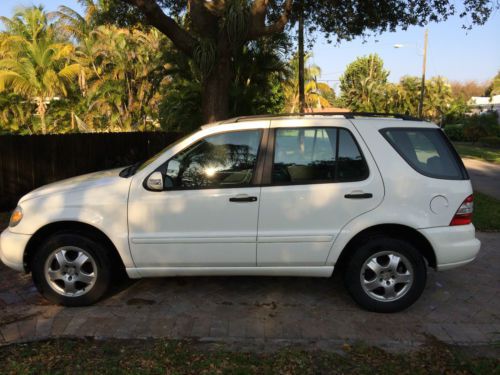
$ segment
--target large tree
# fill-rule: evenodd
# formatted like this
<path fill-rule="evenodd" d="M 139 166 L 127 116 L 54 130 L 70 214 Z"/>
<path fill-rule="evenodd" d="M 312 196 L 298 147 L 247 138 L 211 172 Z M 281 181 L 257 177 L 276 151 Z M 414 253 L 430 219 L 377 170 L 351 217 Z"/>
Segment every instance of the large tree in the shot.
<path fill-rule="evenodd" d="M 48 18 L 42 7 L 23 8 L 11 19 L 2 16 L 0 20 L 6 28 L 1 37 L 0 64 L 0 93 L 8 89 L 32 102 L 36 103 L 37 113 L 40 118 L 42 134 L 47 134 L 46 118 L 47 104 L 61 96 L 66 96 L 73 81 L 78 75 L 80 68 L 78 64 L 72 63 L 71 58 L 74 53 L 74 46 L 70 43 L 59 40 L 56 32 L 52 25 L 48 23 Z"/>
<path fill-rule="evenodd" d="M 357 58 L 354 62 L 350 63 L 341 77 L 340 76 L 341 101 L 344 106 L 354 111 L 369 112 L 381 112 L 384 105 L 386 84 L 389 73 L 384 67 L 382 59 L 376 54 L 370 54 L 370 55 Z"/>
<path fill-rule="evenodd" d="M 333 39 L 339 40 L 349 40 L 357 36 L 387 31 L 395 31 L 398 26 L 404 29 L 412 25 L 423 25 L 431 21 L 442 21 L 454 14 L 458 14 L 462 17 L 469 16 L 470 24 L 484 24 L 494 8 L 500 6 L 496 0 L 464 0 L 463 5 L 451 0 L 380 0 L 376 1 L 354 0 L 144 0 L 99 0 L 106 2 L 109 13 L 117 22 L 125 22 L 138 17 L 155 27 L 167 36 L 180 51 L 193 58 L 204 73 L 202 113 L 205 121 L 212 121 L 225 118 L 229 112 L 229 89 L 233 76 L 233 55 L 244 43 L 281 32 L 296 19 L 297 10 L 303 6 L 306 25 L 311 33 L 318 31 Z"/>

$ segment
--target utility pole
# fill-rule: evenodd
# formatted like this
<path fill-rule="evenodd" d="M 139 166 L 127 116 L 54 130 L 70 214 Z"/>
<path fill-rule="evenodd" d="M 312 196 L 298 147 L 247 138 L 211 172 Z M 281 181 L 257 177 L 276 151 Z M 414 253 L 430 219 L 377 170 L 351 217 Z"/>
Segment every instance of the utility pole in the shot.
<path fill-rule="evenodd" d="M 423 113 L 423 109 L 425 90 L 425 86 L 426 64 L 427 53 L 428 39 L 428 29 L 426 29 L 424 39 L 423 61 L 421 88 L 421 90 L 420 97 L 418 109 L 418 118 L 422 118 Z"/>
<path fill-rule="evenodd" d="M 305 83 L 304 50 L 304 11 L 303 0 L 299 0 L 299 17 L 298 36 L 299 72 L 299 104 L 300 112 L 302 115 L 305 111 Z"/>

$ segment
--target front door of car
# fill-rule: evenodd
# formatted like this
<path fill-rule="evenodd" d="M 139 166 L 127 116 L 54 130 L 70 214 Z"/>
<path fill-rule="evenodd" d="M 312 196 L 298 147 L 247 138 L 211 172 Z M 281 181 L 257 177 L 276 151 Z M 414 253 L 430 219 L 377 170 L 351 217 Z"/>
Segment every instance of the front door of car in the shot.
<path fill-rule="evenodd" d="M 132 255 L 137 268 L 159 269 L 169 267 L 219 267 L 256 266 L 256 243 L 258 211 L 260 196 L 260 187 L 256 186 L 255 173 L 263 129 L 245 130 L 221 133 L 208 136 L 194 143 L 178 153 L 156 170 L 163 174 L 165 187 L 163 191 L 151 191 L 143 184 L 132 184 L 129 200 L 129 238 Z"/>
<path fill-rule="evenodd" d="M 384 190 L 381 176 L 366 146 L 350 121 L 343 118 L 332 119 L 273 120 L 269 140 L 269 148 L 273 151 L 266 160 L 265 164 L 259 216 L 258 235 L 257 260 L 259 266 L 324 266 L 333 242 L 339 232 L 350 220 L 376 207 L 383 200 Z"/>

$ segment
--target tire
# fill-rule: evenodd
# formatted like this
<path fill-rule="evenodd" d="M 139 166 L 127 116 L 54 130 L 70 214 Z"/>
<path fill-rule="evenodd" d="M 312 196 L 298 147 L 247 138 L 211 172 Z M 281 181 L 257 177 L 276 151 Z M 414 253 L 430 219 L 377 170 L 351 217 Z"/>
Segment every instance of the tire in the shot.
<path fill-rule="evenodd" d="M 57 304 L 67 306 L 87 306 L 96 302 L 107 292 L 111 278 L 111 263 L 106 248 L 94 240 L 82 234 L 76 233 L 56 233 L 46 240 L 41 246 L 32 259 L 31 266 L 33 282 L 41 294 L 48 300 Z"/>
<path fill-rule="evenodd" d="M 344 276 L 345 286 L 355 302 L 368 311 L 387 313 L 397 312 L 405 309 L 412 305 L 421 295 L 426 285 L 427 270 L 424 258 L 412 244 L 404 240 L 385 237 L 371 237 L 360 243 L 348 261 Z"/>

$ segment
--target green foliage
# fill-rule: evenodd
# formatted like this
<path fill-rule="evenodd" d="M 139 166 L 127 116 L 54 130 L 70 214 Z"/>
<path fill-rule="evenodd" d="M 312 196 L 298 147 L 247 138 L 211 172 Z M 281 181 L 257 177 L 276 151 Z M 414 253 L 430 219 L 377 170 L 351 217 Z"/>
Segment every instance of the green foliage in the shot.
<path fill-rule="evenodd" d="M 36 103 L 37 107 L 36 111 L 40 119 L 41 130 L 43 134 L 47 133 L 47 128 L 45 118 L 48 103 L 59 96 L 67 96 L 72 87 L 73 78 L 78 76 L 80 69 L 79 64 L 71 62 L 71 57 L 74 53 L 75 49 L 73 45 L 67 41 L 62 41 L 57 33 L 55 25 L 49 23 L 48 17 L 42 7 L 32 7 L 19 10 L 11 20 L 5 17 L 1 19 L 6 29 L 1 35 L 2 45 L 0 65 L 0 92 L 7 90 L 20 96 L 29 101 Z"/>
<path fill-rule="evenodd" d="M 479 138 L 478 142 L 482 145 L 488 147 L 496 148 L 500 148 L 500 136 L 486 136 L 488 137 L 483 137 Z"/>
<path fill-rule="evenodd" d="M 500 149 L 494 148 L 490 148 L 482 146 L 463 143 L 455 143 L 454 145 L 461 157 L 466 158 L 470 158 L 482 160 L 496 164 L 500 164 Z"/>
<path fill-rule="evenodd" d="M 233 116 L 278 113 L 282 112 L 285 104 L 285 93 L 282 88 L 290 76 L 289 68 L 283 58 L 289 46 L 289 40 L 285 35 L 280 34 L 266 40 L 255 41 L 245 45 L 234 60 L 234 74 L 235 78 L 230 88 L 229 101 L 229 115 Z"/>
<path fill-rule="evenodd" d="M 321 76 L 321 68 L 317 65 L 308 63 L 312 57 L 312 53 L 306 53 L 304 57 L 304 62 L 305 66 L 304 73 L 305 104 L 307 109 L 313 111 L 317 109 L 327 108 L 334 105 L 335 97 L 335 92 L 328 84 L 316 81 L 318 77 Z M 284 111 L 288 113 L 294 113 L 299 112 L 299 65 L 298 54 L 294 54 L 288 65 L 284 87 L 284 92 L 286 103 Z"/>
<path fill-rule="evenodd" d="M 485 94 L 488 96 L 500 95 L 500 70 L 494 78 L 490 86 L 487 89 Z"/>
<path fill-rule="evenodd" d="M 500 202 L 499 200 L 484 194 L 474 191 L 474 209 L 473 222 L 477 230 L 484 231 L 500 231 Z"/>
<path fill-rule="evenodd" d="M 466 125 L 465 125 L 463 130 L 464 136 L 464 140 L 472 142 L 477 142 L 480 138 L 488 136 L 488 132 L 486 128 L 480 124 L 475 122 L 473 122 Z"/>
<path fill-rule="evenodd" d="M 163 339 L 135 340 L 100 340 L 63 338 L 14 344 L 0 346 L 0 358 L 4 374 L 67 374 L 76 373 L 75 369 L 86 369 L 81 373 L 118 374 L 239 374 L 251 375 L 266 374 L 298 374 L 302 375 L 329 374 L 497 374 L 500 363 L 494 343 L 481 350 L 464 346 L 450 346 L 430 338 L 425 344 L 403 351 L 392 350 L 388 351 L 359 342 L 352 345 L 346 343 L 342 347 L 342 351 L 312 349 L 304 345 L 261 352 L 257 351 L 235 350 L 228 345 L 220 344 L 215 348 L 193 340 L 175 341 Z M 498 226 L 500 209 L 488 216 L 492 220 L 486 223 Z M 480 204 L 485 203 L 486 209 L 491 200 L 482 200 L 480 195 Z M 75 353 L 79 355 L 75 366 Z"/>
<path fill-rule="evenodd" d="M 199 82 L 188 80 L 177 79 L 171 83 L 165 91 L 161 102 L 159 106 L 159 119 L 161 128 L 166 131 L 185 133 L 191 132 L 197 128 L 202 124 L 201 105 L 201 86 Z"/>
<path fill-rule="evenodd" d="M 234 62 L 235 72 L 234 70 L 235 79 L 231 84 L 229 96 L 230 106 L 229 116 L 252 115 L 256 114 L 277 113 L 281 112 L 285 104 L 285 94 L 283 90 L 283 84 L 288 78 L 288 71 L 286 63 L 282 61 L 280 51 L 284 51 L 288 46 L 288 39 L 280 35 L 265 41 L 253 42 L 246 45 L 236 57 Z M 163 99 L 160 105 L 160 120 L 161 128 L 165 130 L 183 132 L 193 130 L 202 124 L 201 106 L 202 96 L 202 80 L 184 55 L 171 50 L 167 57 L 172 63 L 171 72 L 172 80 L 165 87 L 163 92 Z"/>
<path fill-rule="evenodd" d="M 193 59 L 200 73 L 202 79 L 208 76 L 211 72 L 214 66 L 216 59 L 216 54 L 215 45 L 212 40 L 203 38 L 199 40 L 199 41 L 193 52 Z"/>
<path fill-rule="evenodd" d="M 237 52 L 239 47 L 243 44 L 244 38 L 248 31 L 249 11 L 247 0 L 228 0 L 226 6 L 225 23 L 225 27 L 228 39 L 232 46 L 234 51 Z"/>
<path fill-rule="evenodd" d="M 500 136 L 500 127 L 497 122 L 497 116 L 496 112 L 491 112 L 493 113 L 477 114 L 473 115 L 466 118 L 465 124 L 463 129 L 464 135 L 464 141 L 477 142 L 480 138 L 492 136 Z"/>
<path fill-rule="evenodd" d="M 453 95 L 452 99 L 446 112 L 443 119 L 443 125 L 450 124 L 459 124 L 465 121 L 466 114 L 469 110 L 469 107 L 467 103 L 468 98 L 464 98 L 461 96 L 457 96 Z"/>
<path fill-rule="evenodd" d="M 465 140 L 464 135 L 463 125 L 457 124 L 459 125 L 447 125 L 444 127 L 444 131 L 450 140 L 459 142 Z"/>
<path fill-rule="evenodd" d="M 355 61 L 348 65 L 340 80 L 341 95 L 340 99 L 344 106 L 354 111 L 381 112 L 383 111 L 386 94 L 385 90 L 389 73 L 384 67 L 382 59 L 376 54 L 370 54 L 370 55 L 357 58 Z"/>
<path fill-rule="evenodd" d="M 36 106 L 35 104 L 25 100 L 19 95 L 7 92 L 2 92 L 0 95 L 0 134 L 9 133 L 30 134 L 34 131 L 31 126 L 33 114 L 36 110 Z"/>

